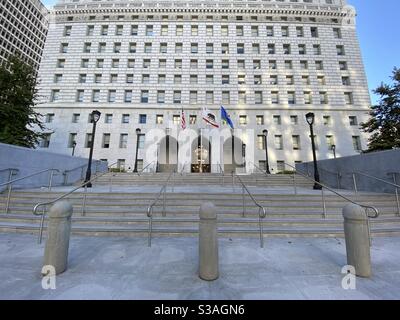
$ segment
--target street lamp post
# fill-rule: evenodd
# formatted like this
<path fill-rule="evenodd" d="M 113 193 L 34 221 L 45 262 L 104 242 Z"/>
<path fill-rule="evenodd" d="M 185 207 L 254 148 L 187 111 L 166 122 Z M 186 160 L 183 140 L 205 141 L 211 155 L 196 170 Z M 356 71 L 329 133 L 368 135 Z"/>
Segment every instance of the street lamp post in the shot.
<path fill-rule="evenodd" d="M 321 190 L 322 186 L 319 184 L 320 180 L 317 163 L 316 157 L 315 142 L 314 137 L 313 126 L 315 119 L 315 114 L 311 112 L 306 114 L 306 120 L 310 127 L 311 140 L 312 146 L 313 159 L 314 167 L 314 178 L 316 182 L 315 183 L 313 189 L 316 190 Z"/>
<path fill-rule="evenodd" d="M 242 151 L 243 163 L 245 169 L 246 167 L 246 145 L 244 142 L 242 145 Z"/>
<path fill-rule="evenodd" d="M 137 164 L 138 160 L 138 156 L 139 142 L 141 130 L 139 127 L 138 129 L 136 129 L 137 138 L 136 149 L 135 163 L 133 172 L 136 173 L 138 172 L 138 168 Z"/>
<path fill-rule="evenodd" d="M 159 171 L 159 159 L 160 147 L 160 143 L 157 143 L 157 156 L 156 169 L 156 173 L 160 172 Z"/>
<path fill-rule="evenodd" d="M 269 167 L 268 149 L 267 139 L 268 135 L 268 131 L 266 128 L 264 131 L 263 129 L 264 139 L 265 146 L 266 158 L 266 174 L 271 174 Z"/>
<path fill-rule="evenodd" d="M 94 144 L 95 140 L 96 128 L 97 123 L 99 120 L 101 116 L 101 112 L 97 111 L 99 110 L 93 110 L 91 114 L 92 119 L 93 123 L 92 136 L 91 142 L 90 151 L 87 169 L 85 181 L 87 187 L 90 188 L 92 187 L 92 183 L 88 182 L 91 180 L 91 167 L 93 155 Z"/>
<path fill-rule="evenodd" d="M 75 152 L 75 150 L 77 143 L 76 141 L 73 141 L 72 146 L 72 156 L 74 156 Z"/>
<path fill-rule="evenodd" d="M 333 145 L 331 146 L 334 157 L 335 160 L 336 158 L 336 145 Z"/>

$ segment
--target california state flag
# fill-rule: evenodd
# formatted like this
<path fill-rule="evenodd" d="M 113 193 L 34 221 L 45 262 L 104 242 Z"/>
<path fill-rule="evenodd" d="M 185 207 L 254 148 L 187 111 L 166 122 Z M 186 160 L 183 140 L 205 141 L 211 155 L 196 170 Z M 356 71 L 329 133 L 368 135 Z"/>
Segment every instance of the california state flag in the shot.
<path fill-rule="evenodd" d="M 202 110 L 202 117 L 205 122 L 216 128 L 219 128 L 219 126 L 216 119 L 217 119 L 215 114 L 208 109 L 209 108 L 203 107 Z"/>

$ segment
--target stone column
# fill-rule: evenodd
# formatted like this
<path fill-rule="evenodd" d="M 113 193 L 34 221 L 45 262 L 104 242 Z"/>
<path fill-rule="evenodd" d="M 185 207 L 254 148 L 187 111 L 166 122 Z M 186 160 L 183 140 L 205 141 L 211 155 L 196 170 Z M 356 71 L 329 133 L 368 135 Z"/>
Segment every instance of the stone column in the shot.
<path fill-rule="evenodd" d="M 66 201 L 61 201 L 54 204 L 49 211 L 48 238 L 45 249 L 44 264 L 45 266 L 49 265 L 55 267 L 56 274 L 60 274 L 66 271 L 68 262 L 68 255 L 71 225 L 71 218 L 73 211 L 72 205 Z"/>
<path fill-rule="evenodd" d="M 371 267 L 370 246 L 368 218 L 363 208 L 354 204 L 350 204 L 343 208 L 344 226 L 346 245 L 347 259 L 347 263 L 355 268 L 356 275 L 362 277 L 371 277 Z"/>
<path fill-rule="evenodd" d="M 217 218 L 216 207 L 211 203 L 208 202 L 203 204 L 200 209 L 199 241 L 199 275 L 201 279 L 208 281 L 216 280 L 219 276 L 219 268 L 218 241 Z"/>

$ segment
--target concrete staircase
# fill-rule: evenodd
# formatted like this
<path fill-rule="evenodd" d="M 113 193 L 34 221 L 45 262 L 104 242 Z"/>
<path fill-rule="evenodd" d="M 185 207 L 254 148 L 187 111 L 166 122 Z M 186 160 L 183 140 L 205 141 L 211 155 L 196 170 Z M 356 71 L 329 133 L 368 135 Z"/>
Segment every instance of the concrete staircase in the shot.
<path fill-rule="evenodd" d="M 258 211 L 253 202 L 246 196 L 246 216 L 242 217 L 242 189 L 238 183 L 233 186 L 231 177 L 214 174 L 199 175 L 195 174 L 177 175 L 173 178 L 174 183 L 168 188 L 166 205 L 167 209 L 167 217 L 162 217 L 162 201 L 154 208 L 153 235 L 158 236 L 196 235 L 198 230 L 198 212 L 202 202 L 211 201 L 218 207 L 219 231 L 220 235 L 225 237 L 244 236 L 258 236 Z M 301 177 L 296 176 L 297 195 L 294 194 L 293 177 L 289 175 L 242 175 L 242 179 L 248 186 L 257 201 L 267 209 L 267 218 L 263 220 L 264 232 L 265 237 L 343 237 L 343 219 L 341 213 L 347 202 L 330 192 L 326 192 L 327 217 L 323 218 L 321 192 L 312 190 L 312 183 Z M 137 176 L 132 174 L 110 173 L 101 178 L 88 193 L 86 213 L 82 216 L 82 191 L 75 193 L 67 198 L 74 205 L 73 234 L 92 236 L 147 236 L 148 228 L 147 208 L 159 191 L 167 176 L 163 174 Z M 55 198 L 72 189 L 71 187 L 62 187 L 49 192 L 45 189 L 13 191 L 9 214 L 4 213 L 6 194 L 0 194 L 0 232 L 17 232 L 38 233 L 40 217 L 33 216 L 32 211 L 35 204 Z M 340 192 L 362 204 L 377 206 L 381 215 L 378 219 L 371 219 L 372 236 L 400 236 L 400 219 L 397 215 L 397 209 L 394 195 L 382 194 L 362 193 L 356 196 L 347 190 Z M 114 184 L 110 193 L 110 178 Z"/>

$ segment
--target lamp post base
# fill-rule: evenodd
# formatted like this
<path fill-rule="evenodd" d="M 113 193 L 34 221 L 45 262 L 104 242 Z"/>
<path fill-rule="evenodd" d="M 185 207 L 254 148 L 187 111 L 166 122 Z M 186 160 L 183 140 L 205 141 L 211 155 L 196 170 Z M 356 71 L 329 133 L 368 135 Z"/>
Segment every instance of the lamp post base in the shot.
<path fill-rule="evenodd" d="M 313 187 L 314 190 L 322 190 L 322 186 L 316 183 L 315 183 Z"/>

